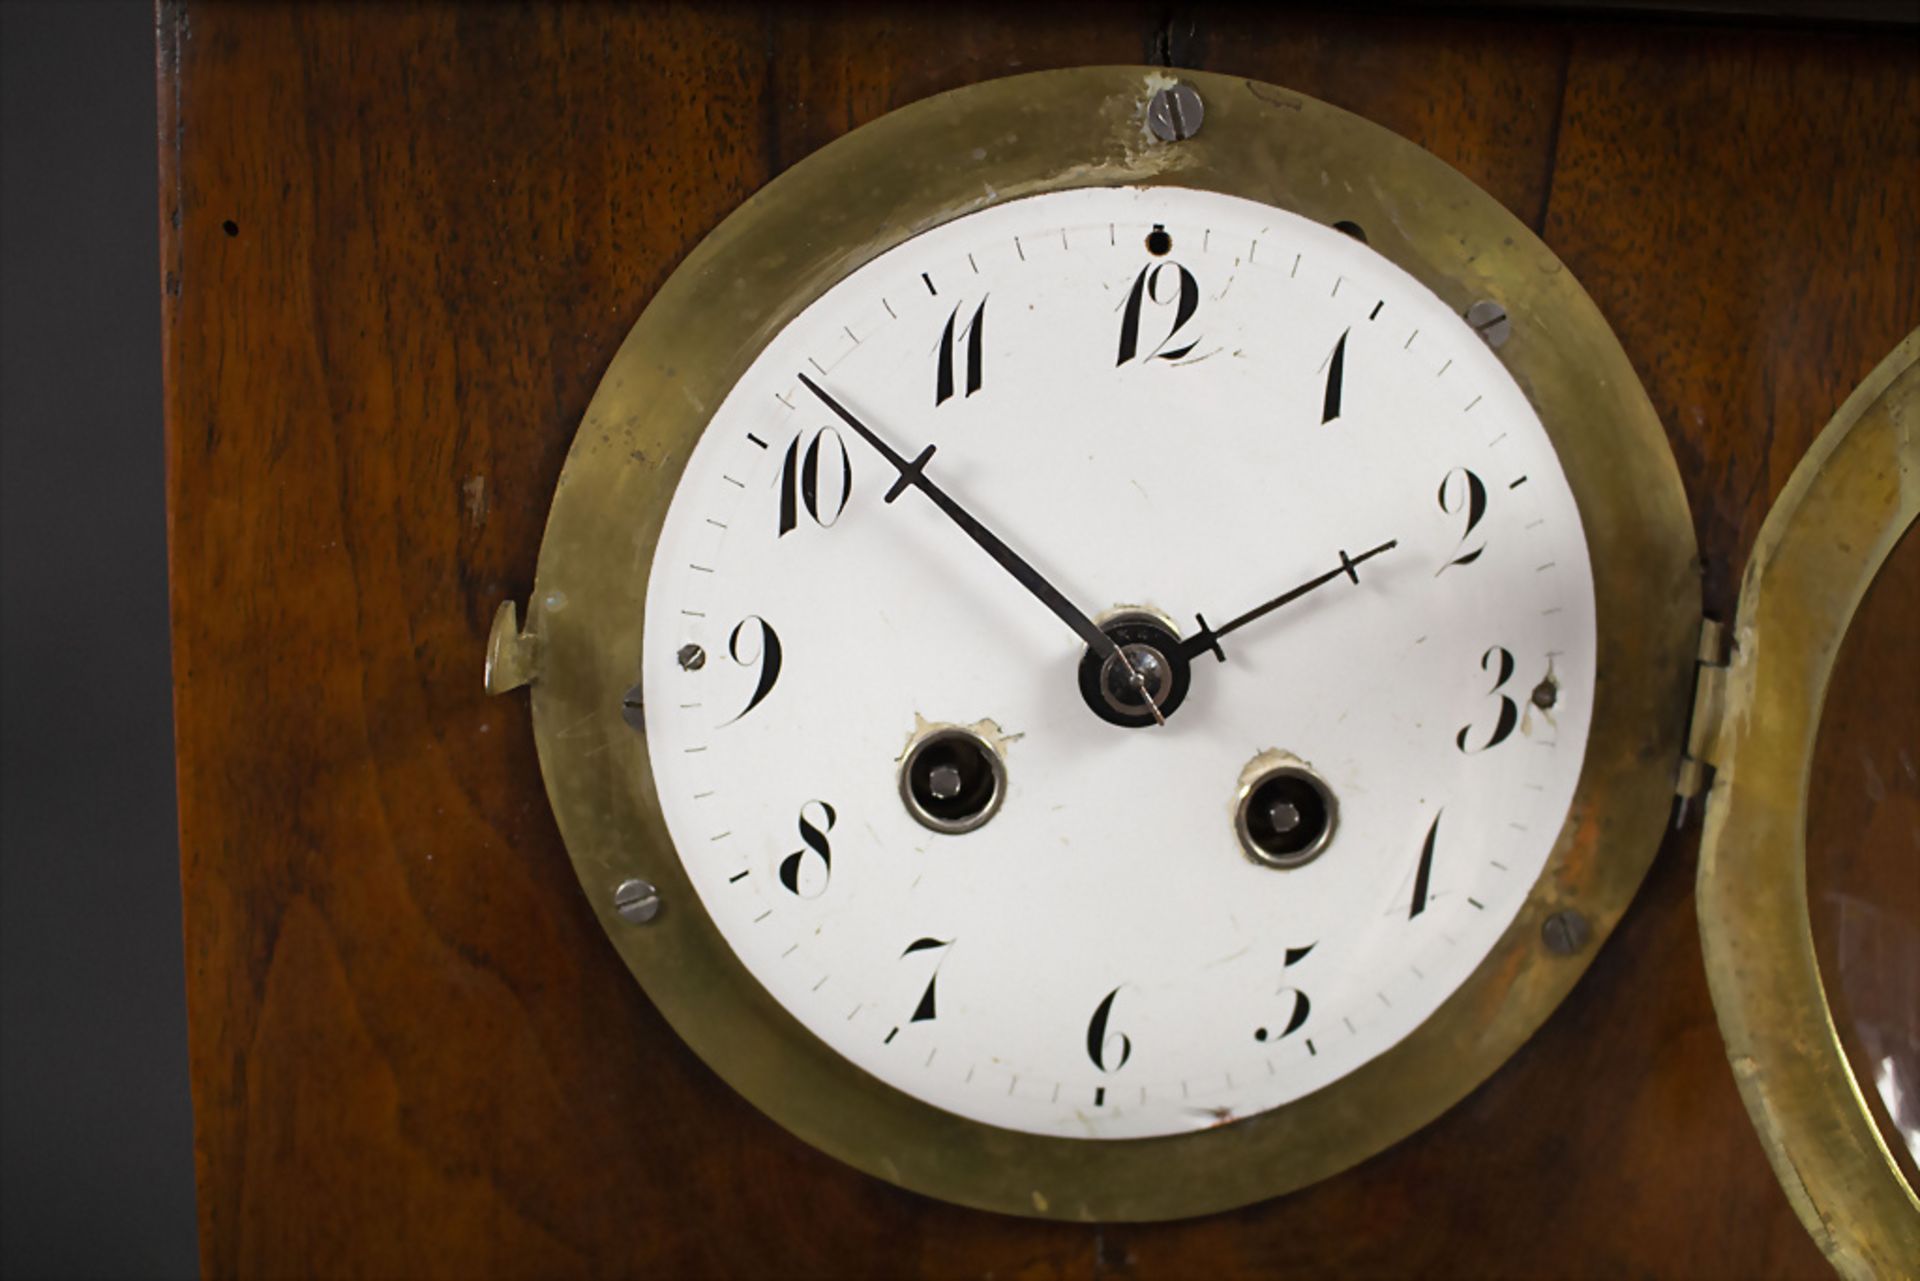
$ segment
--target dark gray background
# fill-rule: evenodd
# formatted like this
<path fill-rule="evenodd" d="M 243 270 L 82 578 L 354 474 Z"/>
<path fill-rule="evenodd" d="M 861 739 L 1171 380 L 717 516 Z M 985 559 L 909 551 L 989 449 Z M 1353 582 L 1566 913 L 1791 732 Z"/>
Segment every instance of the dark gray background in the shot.
<path fill-rule="evenodd" d="M 29 4 L 0 2 L 0 582 L 0 1177 L 0 1272 L 9 1277 L 193 1276 L 197 1263 L 171 728 L 160 380 L 153 9 L 142 2 Z"/>

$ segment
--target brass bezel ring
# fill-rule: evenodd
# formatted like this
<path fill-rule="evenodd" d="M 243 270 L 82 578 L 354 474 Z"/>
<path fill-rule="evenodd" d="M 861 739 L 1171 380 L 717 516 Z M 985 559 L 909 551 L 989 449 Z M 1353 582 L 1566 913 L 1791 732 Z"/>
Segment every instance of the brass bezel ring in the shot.
<path fill-rule="evenodd" d="M 728 1083 L 794 1135 L 875 1176 L 944 1199 L 1001 1212 L 1080 1220 L 1160 1220 L 1211 1212 L 1280 1194 L 1347 1168 L 1427 1124 L 1489 1077 L 1563 1000 L 1640 885 L 1669 816 L 1700 618 L 1692 522 L 1665 434 L 1618 341 L 1566 267 L 1497 201 L 1420 147 L 1346 112 L 1280 88 L 1225 76 L 1182 71 L 1205 102 L 1205 129 L 1185 142 L 1160 143 L 1146 127 L 1147 101 L 1176 78 L 1159 68 L 1096 67 L 1019 76 L 961 89 L 891 112 L 812 154 L 744 203 L 691 252 L 633 326 L 587 410 L 561 474 L 543 542 L 527 626 L 496 670 L 531 679 L 534 732 L 554 814 L 585 891 L 622 958 L 675 1030 Z M 1596 698 L 1590 742 L 1570 815 L 1528 900 L 1471 978 L 1405 1040 L 1334 1084 L 1283 1108 L 1193 1135 L 1097 1143 L 1011 1132 L 943 1112 L 868 1077 L 807 1032 L 743 969 L 704 910 L 669 840 L 653 786 L 646 739 L 622 715 L 639 660 L 647 573 L 669 500 L 707 418 L 773 334 L 845 274 L 924 229 L 1009 199 L 1074 187 L 1160 184 L 1212 190 L 1263 202 L 1322 223 L 1359 222 L 1373 247 L 1463 314 L 1476 300 L 1495 299 L 1512 320 L 1512 336 L 1497 352 L 1539 414 L 1564 466 L 1588 539 L 1598 609 Z M 1542 922 L 1569 907 L 1593 923 L 1595 944 L 1565 957 L 1543 945 Z M 631 877 L 656 885 L 665 910 L 641 927 L 618 916 L 612 891 Z"/>

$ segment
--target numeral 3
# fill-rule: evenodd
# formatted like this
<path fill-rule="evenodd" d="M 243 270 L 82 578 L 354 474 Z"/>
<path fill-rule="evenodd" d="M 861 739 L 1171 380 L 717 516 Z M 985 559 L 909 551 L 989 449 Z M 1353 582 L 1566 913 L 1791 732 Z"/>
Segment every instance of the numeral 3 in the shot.
<path fill-rule="evenodd" d="M 1514 674 L 1515 662 L 1510 652 L 1496 645 L 1484 652 L 1480 665 L 1483 671 L 1496 673 L 1496 680 L 1488 693 L 1499 697 L 1500 708 L 1496 724 L 1487 741 L 1475 749 L 1467 746 L 1472 724 L 1462 727 L 1456 737 L 1457 747 L 1463 752 L 1471 754 L 1485 751 L 1499 744 L 1509 737 L 1518 724 L 1519 716 L 1515 700 L 1499 691 Z"/>

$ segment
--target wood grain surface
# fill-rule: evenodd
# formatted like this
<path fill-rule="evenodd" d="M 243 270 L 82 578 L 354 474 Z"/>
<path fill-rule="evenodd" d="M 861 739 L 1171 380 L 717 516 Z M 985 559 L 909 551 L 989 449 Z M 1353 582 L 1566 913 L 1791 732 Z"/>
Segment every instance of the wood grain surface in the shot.
<path fill-rule="evenodd" d="M 630 980 L 584 903 L 546 804 L 523 696 L 485 699 L 478 678 L 492 609 L 529 592 L 548 499 L 575 427 L 615 347 L 671 268 L 727 211 L 785 165 L 891 107 L 993 75 L 1082 63 L 1164 61 L 1270 80 L 1359 112 L 1427 146 L 1505 202 L 1566 259 L 1618 331 L 1667 426 L 1697 515 L 1709 609 L 1726 618 L 1744 551 L 1793 464 L 1845 394 L 1920 318 L 1920 46 L 1908 32 L 1373 11 L 1164 10 L 1125 2 L 1104 5 L 553 8 L 161 4 L 158 47 L 164 329 L 182 859 L 203 1262 L 208 1276 L 754 1275 L 1051 1277 L 1821 1275 L 1825 1268 L 1774 1182 L 1726 1067 L 1703 977 L 1693 914 L 1694 830 L 1670 840 L 1631 912 L 1572 997 L 1532 1042 L 1461 1107 L 1388 1153 L 1308 1191 L 1231 1214 L 1170 1225 L 1093 1227 L 999 1219 L 903 1193 L 817 1155 L 742 1103 L 681 1045 Z"/>

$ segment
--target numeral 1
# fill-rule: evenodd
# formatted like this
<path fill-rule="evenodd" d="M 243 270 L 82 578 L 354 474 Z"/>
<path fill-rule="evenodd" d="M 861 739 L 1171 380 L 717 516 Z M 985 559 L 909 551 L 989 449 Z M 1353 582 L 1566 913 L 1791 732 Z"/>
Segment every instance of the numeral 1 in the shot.
<path fill-rule="evenodd" d="M 1322 425 L 1332 421 L 1341 416 L 1345 353 L 1350 330 L 1343 332 L 1336 344 L 1328 363 L 1323 406 Z"/>

